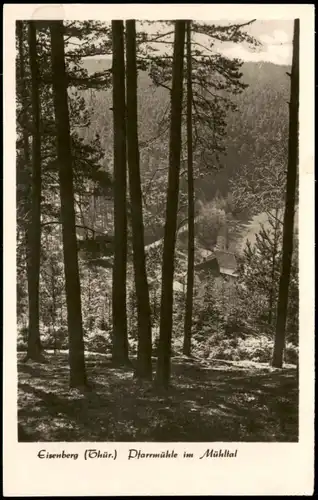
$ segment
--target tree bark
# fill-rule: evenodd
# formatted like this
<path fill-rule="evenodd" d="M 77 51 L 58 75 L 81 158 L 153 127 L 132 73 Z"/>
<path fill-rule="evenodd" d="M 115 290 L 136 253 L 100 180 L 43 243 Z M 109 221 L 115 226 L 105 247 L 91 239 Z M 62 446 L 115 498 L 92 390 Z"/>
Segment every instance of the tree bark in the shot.
<path fill-rule="evenodd" d="M 187 26 L 187 164 L 188 186 L 188 254 L 187 277 L 187 285 L 185 311 L 184 334 L 183 353 L 189 357 L 191 353 L 191 338 L 192 322 L 193 300 L 194 270 L 194 190 L 193 167 L 193 148 L 192 125 L 192 68 L 191 45 L 191 21 L 187 21 Z"/>
<path fill-rule="evenodd" d="M 36 41 L 36 27 L 34 21 L 28 21 L 28 38 L 31 81 L 32 128 L 32 175 L 31 198 L 31 215 L 29 227 L 27 232 L 28 250 L 28 287 L 29 309 L 29 327 L 27 359 L 41 360 L 41 348 L 39 322 L 39 292 L 40 270 L 41 238 L 41 191 L 42 187 L 41 170 L 41 142 L 40 119 L 39 76 Z M 24 138 L 24 142 L 28 139 Z"/>
<path fill-rule="evenodd" d="M 164 388 L 168 388 L 170 379 L 171 363 L 172 316 L 173 310 L 173 293 L 174 259 L 176 238 L 177 216 L 179 189 L 180 157 L 181 157 L 181 134 L 182 112 L 183 88 L 183 77 L 185 30 L 185 21 L 178 21 L 175 21 L 175 33 L 172 76 L 171 106 L 170 141 L 169 146 L 169 165 L 166 216 L 164 235 L 163 262 L 162 267 L 162 283 L 160 317 L 160 328 L 156 379 L 156 383 Z"/>
<path fill-rule="evenodd" d="M 275 216 L 274 238 L 273 245 L 272 256 L 271 277 L 271 281 L 269 293 L 269 303 L 268 320 L 268 324 L 271 328 L 273 321 L 273 309 L 274 301 L 275 279 L 276 261 L 278 250 L 278 227 L 279 223 L 278 218 L 278 209 L 276 209 Z"/>
<path fill-rule="evenodd" d="M 28 333 L 28 345 L 27 352 L 30 353 L 30 357 L 38 358 L 39 352 L 32 353 L 32 340 L 29 342 L 30 327 L 30 323 L 34 323 L 30 319 L 30 293 L 32 289 L 31 267 L 30 256 L 30 240 L 29 235 L 30 231 L 31 199 L 32 177 L 32 172 L 30 160 L 29 135 L 27 125 L 27 109 L 28 93 L 26 85 L 25 59 L 23 43 L 24 45 L 24 35 L 23 22 L 17 20 L 16 27 L 18 42 L 19 64 L 19 82 L 21 86 L 22 129 L 23 148 L 24 164 L 23 168 L 25 173 L 24 177 L 26 181 L 24 185 L 25 189 L 26 189 L 25 196 L 22 200 L 24 211 L 24 221 L 25 219 L 24 235 L 26 258 L 27 281 L 28 291 L 29 310 Z M 28 353 L 24 360 L 26 362 L 29 358 Z"/>
<path fill-rule="evenodd" d="M 23 156 L 24 162 L 23 169 L 26 174 L 25 176 L 26 182 L 24 186 L 26 190 L 25 198 L 22 199 L 24 210 L 24 219 L 26 222 L 24 228 L 24 235 L 26 258 L 27 279 L 28 291 L 28 297 L 29 297 L 32 286 L 30 282 L 31 277 L 30 268 L 29 230 L 30 226 L 30 222 L 29 221 L 31 209 L 30 205 L 31 191 L 31 182 L 28 180 L 32 173 L 30 166 L 29 136 L 27 126 L 27 108 L 28 92 L 26 86 L 26 76 L 24 62 L 25 60 L 23 42 L 24 44 L 23 21 L 16 21 L 16 29 L 18 41 L 19 67 L 19 73 L 17 77 L 21 86 L 21 95 L 22 121 Z"/>
<path fill-rule="evenodd" d="M 81 296 L 78 261 L 74 201 L 73 172 L 68 102 L 67 87 L 67 80 L 65 66 L 64 31 L 63 21 L 54 21 L 50 23 L 52 67 L 53 91 L 55 117 L 57 140 L 57 151 L 59 170 L 63 248 L 65 277 L 69 344 L 70 383 L 70 387 L 85 387 L 87 383 L 84 353 L 84 346 L 82 322 Z"/>
<path fill-rule="evenodd" d="M 144 229 L 142 207 L 142 197 L 140 171 L 139 156 L 138 131 L 137 98 L 137 75 L 136 52 L 136 28 L 134 19 L 126 21 L 126 58 L 127 132 L 128 160 L 132 229 L 133 257 L 137 305 L 138 331 L 138 344 L 137 365 L 135 374 L 138 377 L 152 380 L 152 363 L 151 359 L 152 349 L 151 313 L 146 268 L 146 262 L 144 244 Z"/>
<path fill-rule="evenodd" d="M 299 19 L 295 19 L 294 24 L 293 57 L 291 75 L 291 93 L 289 109 L 289 131 L 287 179 L 285 205 L 283 232 L 282 259 L 282 266 L 279 285 L 275 340 L 272 363 L 273 367 L 281 368 L 283 364 L 283 355 L 285 346 L 286 326 L 288 303 L 288 297 L 293 248 L 294 222 L 297 174 L 299 150 L 298 138 L 299 128 L 299 23 Z"/>
<path fill-rule="evenodd" d="M 127 179 L 126 170 L 126 116 L 125 93 L 125 68 L 124 45 L 124 28 L 123 21 L 112 21 L 113 70 L 113 119 L 114 141 L 114 257 L 113 276 L 112 295 L 113 309 L 113 344 L 112 359 L 114 363 L 119 366 L 129 364 L 128 348 L 126 293 L 127 247 L 127 211 L 126 188 Z"/>
<path fill-rule="evenodd" d="M 23 42 L 24 38 L 23 29 L 23 21 L 17 21 L 16 28 L 17 32 L 18 44 L 19 59 L 20 65 L 20 70 L 19 75 L 21 87 L 21 103 L 23 120 L 22 118 L 23 125 L 22 128 L 23 146 L 23 150 L 25 163 L 25 167 L 27 171 L 30 169 L 30 163 L 29 140 L 29 136 L 27 128 L 27 106 L 28 94 L 26 86 L 26 76 L 24 62 L 24 53 Z"/>

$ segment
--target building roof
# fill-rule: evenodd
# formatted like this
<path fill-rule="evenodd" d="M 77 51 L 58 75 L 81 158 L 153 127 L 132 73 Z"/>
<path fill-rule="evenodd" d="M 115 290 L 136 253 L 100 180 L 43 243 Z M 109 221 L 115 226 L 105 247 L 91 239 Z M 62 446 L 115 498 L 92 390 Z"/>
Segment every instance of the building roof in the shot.
<path fill-rule="evenodd" d="M 233 272 L 229 274 L 233 274 L 237 268 L 237 262 L 234 254 L 233 253 L 217 250 L 216 249 L 214 253 L 220 268 L 221 273 L 224 269 L 224 271 L 231 271 Z"/>
<path fill-rule="evenodd" d="M 223 275 L 229 276 L 236 277 L 238 276 L 237 272 L 234 270 L 220 267 L 220 274 Z"/>
<path fill-rule="evenodd" d="M 198 270 L 212 270 L 218 273 L 219 273 L 219 267 L 218 262 L 215 255 L 213 254 L 208 258 L 204 259 L 203 261 L 196 265 L 195 264 L 195 269 Z"/>

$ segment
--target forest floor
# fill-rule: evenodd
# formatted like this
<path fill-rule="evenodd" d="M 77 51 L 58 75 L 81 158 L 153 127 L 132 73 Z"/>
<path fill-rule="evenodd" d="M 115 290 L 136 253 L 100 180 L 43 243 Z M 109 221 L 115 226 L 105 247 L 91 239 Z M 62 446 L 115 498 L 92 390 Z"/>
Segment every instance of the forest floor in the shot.
<path fill-rule="evenodd" d="M 241 441 L 250 442 L 294 442 L 298 440 L 298 373 L 295 367 L 289 366 L 280 371 L 263 364 L 244 362 L 186 360 L 182 357 L 172 359 L 172 385 L 168 392 L 157 391 L 149 382 L 140 382 L 134 378 L 132 370 L 113 368 L 108 356 L 90 353 L 86 355 L 88 379 L 94 383 L 94 390 L 85 393 L 69 388 L 69 371 L 66 353 L 47 355 L 48 363 L 22 362 L 23 355 L 19 354 L 18 368 L 19 380 L 18 403 L 19 441 L 71 442 L 76 441 L 90 442 L 94 441 L 187 442 Z"/>

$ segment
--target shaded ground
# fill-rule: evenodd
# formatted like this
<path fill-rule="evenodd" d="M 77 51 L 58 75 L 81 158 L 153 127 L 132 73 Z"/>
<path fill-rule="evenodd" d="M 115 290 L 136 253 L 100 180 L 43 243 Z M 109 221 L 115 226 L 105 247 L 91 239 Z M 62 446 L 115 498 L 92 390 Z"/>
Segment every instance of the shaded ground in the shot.
<path fill-rule="evenodd" d="M 89 379 L 94 381 L 94 391 L 83 394 L 68 387 L 69 378 L 67 356 L 63 354 L 48 355 L 49 363 L 44 365 L 33 362 L 22 363 L 20 354 L 18 363 L 19 377 L 18 405 L 19 441 L 137 441 L 161 442 L 184 441 L 211 442 L 215 441 L 278 442 L 294 442 L 298 440 L 298 376 L 296 368 L 290 367 L 278 371 L 265 365 L 215 360 L 204 363 L 196 360 L 190 363 L 180 358 L 173 360 L 172 375 L 172 388 L 166 393 L 159 393 L 151 384 L 134 380 L 132 371 L 113 368 L 109 359 L 101 355 L 87 355 L 87 368 Z"/>

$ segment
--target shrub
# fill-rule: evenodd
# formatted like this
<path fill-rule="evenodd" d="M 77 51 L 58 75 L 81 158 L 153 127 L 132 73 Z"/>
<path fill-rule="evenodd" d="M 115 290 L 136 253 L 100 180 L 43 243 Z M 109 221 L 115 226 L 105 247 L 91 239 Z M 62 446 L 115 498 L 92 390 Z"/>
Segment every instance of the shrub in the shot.
<path fill-rule="evenodd" d="M 84 338 L 85 350 L 93 352 L 105 353 L 111 350 L 112 342 L 112 335 L 111 331 L 106 331 L 96 328 L 92 331 L 86 332 Z"/>
<path fill-rule="evenodd" d="M 289 364 L 293 364 L 298 366 L 299 357 L 299 351 L 298 347 L 293 344 L 289 342 L 287 342 L 284 354 L 284 361 Z"/>
<path fill-rule="evenodd" d="M 20 352 L 25 351 L 27 348 L 27 339 L 24 332 L 19 331 L 18 333 L 17 344 L 17 351 Z"/>
<path fill-rule="evenodd" d="M 230 338 L 225 338 L 218 333 L 212 333 L 204 339 L 196 334 L 192 337 L 192 352 L 194 356 L 207 359 L 222 359 L 232 361 L 241 361 L 245 360 L 263 363 L 270 363 L 273 351 L 273 340 L 269 339 L 266 335 L 248 336 L 243 338 L 238 336 Z M 289 364 L 298 364 L 298 348 L 291 343 L 287 343 L 285 351 L 285 362 Z M 174 348 L 174 353 L 181 352 L 182 346 L 182 338 L 174 340 L 173 344 Z"/>

